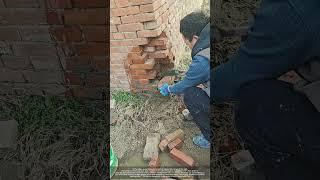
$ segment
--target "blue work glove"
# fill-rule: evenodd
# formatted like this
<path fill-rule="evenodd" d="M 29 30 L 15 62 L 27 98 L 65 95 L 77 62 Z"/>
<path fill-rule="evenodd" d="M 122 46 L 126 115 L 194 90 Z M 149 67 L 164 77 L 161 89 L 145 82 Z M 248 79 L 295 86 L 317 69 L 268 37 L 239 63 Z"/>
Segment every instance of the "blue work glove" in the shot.
<path fill-rule="evenodd" d="M 168 96 L 170 94 L 169 85 L 166 83 L 164 84 L 159 88 L 160 92 L 163 96 Z"/>

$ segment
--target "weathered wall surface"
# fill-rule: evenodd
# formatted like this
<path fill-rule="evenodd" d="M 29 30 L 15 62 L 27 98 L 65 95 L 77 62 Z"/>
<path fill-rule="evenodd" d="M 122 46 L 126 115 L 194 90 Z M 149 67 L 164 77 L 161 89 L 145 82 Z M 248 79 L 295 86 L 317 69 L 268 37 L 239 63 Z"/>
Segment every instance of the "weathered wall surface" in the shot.
<path fill-rule="evenodd" d="M 175 55 L 179 57 L 179 53 L 184 48 L 182 39 L 179 30 L 179 23 L 182 17 L 191 12 L 201 8 L 202 1 L 182 0 L 110 0 L 111 12 L 111 23 L 110 27 L 111 31 L 111 64 L 111 88 L 136 91 L 150 90 L 152 87 L 152 81 L 156 78 L 158 73 L 163 69 L 172 68 Z"/>
<path fill-rule="evenodd" d="M 0 64 L 0 94 L 68 95 L 72 95 L 80 97 L 101 98 L 103 89 L 106 87 L 107 79 L 107 40 L 109 33 L 107 33 L 107 8 L 109 4 L 104 0 L 0 0 L 0 53 L 1 57 Z"/>

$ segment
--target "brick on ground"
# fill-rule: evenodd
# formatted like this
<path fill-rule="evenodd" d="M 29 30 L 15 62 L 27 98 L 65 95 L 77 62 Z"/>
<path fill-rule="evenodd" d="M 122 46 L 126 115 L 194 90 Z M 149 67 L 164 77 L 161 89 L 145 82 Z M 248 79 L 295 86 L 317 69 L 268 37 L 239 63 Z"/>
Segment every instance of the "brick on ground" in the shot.
<path fill-rule="evenodd" d="M 11 120 L 7 121 L 0 121 L 0 148 L 13 148 L 13 150 L 16 146 L 16 142 L 18 130 L 18 123 L 14 120 Z"/>
<path fill-rule="evenodd" d="M 155 173 L 159 170 L 160 166 L 160 160 L 159 155 L 155 155 L 153 156 L 152 156 L 148 166 L 149 167 L 148 169 L 150 173 Z"/>
<path fill-rule="evenodd" d="M 175 148 L 173 148 L 170 152 L 170 157 L 176 161 L 180 164 L 190 169 L 194 168 L 195 164 L 195 162 L 193 158 L 187 155 L 183 152 Z"/>
<path fill-rule="evenodd" d="M 168 149 L 171 150 L 174 148 L 179 149 L 181 149 L 183 145 L 183 141 L 180 139 L 178 138 L 176 139 L 170 143 L 168 145 Z"/>
<path fill-rule="evenodd" d="M 160 141 L 160 134 L 158 133 L 152 133 L 148 135 L 146 140 L 146 144 L 144 149 L 143 158 L 145 160 L 149 160 L 153 157 L 152 156 L 160 154 L 159 153 L 159 149 L 158 145 Z"/>
<path fill-rule="evenodd" d="M 159 147 L 162 152 L 165 152 L 167 149 L 167 147 L 169 143 L 166 139 L 164 139 L 160 142 Z"/>
<path fill-rule="evenodd" d="M 183 130 L 179 129 L 171 133 L 166 136 L 165 137 L 165 138 L 169 143 L 173 141 L 178 138 L 180 138 L 182 141 L 184 138 L 184 134 Z"/>

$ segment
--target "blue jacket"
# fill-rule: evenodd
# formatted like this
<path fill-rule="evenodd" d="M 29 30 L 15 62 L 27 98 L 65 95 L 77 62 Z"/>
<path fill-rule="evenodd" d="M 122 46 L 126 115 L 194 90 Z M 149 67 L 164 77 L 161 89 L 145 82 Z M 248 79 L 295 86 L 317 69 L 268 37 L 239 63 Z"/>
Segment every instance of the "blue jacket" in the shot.
<path fill-rule="evenodd" d="M 256 80 L 263 79 L 275 78 L 291 70 L 295 70 L 313 57 L 320 56 L 320 0 L 264 0 L 253 25 L 249 31 L 247 39 L 234 56 L 226 63 L 211 70 L 211 98 L 216 101 L 237 100 L 237 90 L 246 83 Z"/>
<path fill-rule="evenodd" d="M 200 84 L 204 83 L 210 80 L 210 60 L 203 56 L 197 55 L 196 54 L 202 50 L 208 48 L 210 48 L 210 24 L 207 24 L 199 36 L 199 38 L 192 50 L 191 57 L 192 55 L 192 62 L 185 76 L 182 80 L 175 84 L 169 87 L 170 92 L 174 94 L 182 94 L 187 88 L 196 86 Z"/>

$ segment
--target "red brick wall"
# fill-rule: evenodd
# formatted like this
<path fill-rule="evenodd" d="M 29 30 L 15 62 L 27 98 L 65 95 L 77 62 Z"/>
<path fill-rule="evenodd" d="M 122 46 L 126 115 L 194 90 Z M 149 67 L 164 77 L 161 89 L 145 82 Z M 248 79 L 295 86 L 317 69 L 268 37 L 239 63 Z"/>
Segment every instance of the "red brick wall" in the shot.
<path fill-rule="evenodd" d="M 80 97 L 101 98 L 107 82 L 107 40 L 109 35 L 108 31 L 107 8 L 109 4 L 106 0 L 0 0 L 0 94 L 12 93 L 10 94 L 23 93 L 40 95 L 44 94 L 55 95 L 72 95 Z"/>
<path fill-rule="evenodd" d="M 185 48 L 179 32 L 179 23 L 182 17 L 191 12 L 201 8 L 202 1 L 182 0 L 110 0 L 111 14 L 110 32 L 111 44 L 110 56 L 111 64 L 111 88 L 136 91 L 151 90 L 155 88 L 153 81 L 157 78 L 158 73 L 164 69 L 173 68 L 174 61 L 174 57 L 179 57 L 179 52 Z"/>

